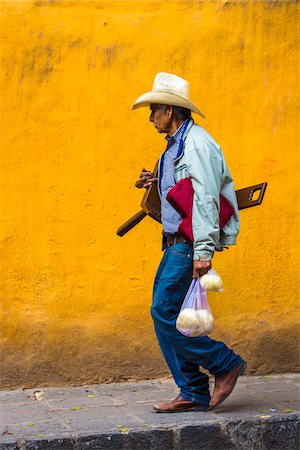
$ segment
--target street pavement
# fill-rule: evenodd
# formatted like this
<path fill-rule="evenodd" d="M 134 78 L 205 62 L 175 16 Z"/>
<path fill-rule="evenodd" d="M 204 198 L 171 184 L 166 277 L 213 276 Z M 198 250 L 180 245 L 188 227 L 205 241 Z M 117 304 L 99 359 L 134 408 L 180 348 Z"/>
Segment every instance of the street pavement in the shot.
<path fill-rule="evenodd" d="M 174 399 L 178 394 L 178 390 L 171 378 L 137 382 L 116 383 L 76 387 L 53 387 L 6 391 L 0 392 L 1 409 L 0 424 L 0 450 L 22 449 L 43 450 L 127 449 L 154 450 L 228 450 L 235 449 L 264 450 L 299 450 L 299 436 L 300 374 L 281 374 L 265 376 L 244 376 L 240 378 L 233 392 L 223 404 L 210 412 L 190 412 L 166 414 L 153 412 L 152 405 L 159 400 Z"/>

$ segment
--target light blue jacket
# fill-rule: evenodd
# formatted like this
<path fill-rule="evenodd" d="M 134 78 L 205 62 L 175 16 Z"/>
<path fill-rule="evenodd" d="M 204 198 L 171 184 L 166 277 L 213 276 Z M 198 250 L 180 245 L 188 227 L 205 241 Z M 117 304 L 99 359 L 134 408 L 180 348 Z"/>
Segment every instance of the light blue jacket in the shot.
<path fill-rule="evenodd" d="M 191 179 L 194 191 L 194 198 L 192 222 L 194 239 L 194 259 L 208 260 L 212 259 L 215 251 L 223 251 L 223 246 L 234 245 L 236 242 L 236 237 L 239 231 L 239 219 L 238 206 L 233 181 L 228 169 L 221 149 L 208 132 L 198 125 L 191 119 L 183 138 L 184 142 L 183 150 L 179 156 L 174 162 L 174 175 L 176 182 L 183 178 L 189 177 Z M 234 208 L 234 214 L 221 231 L 219 225 L 220 193 L 230 201 Z"/>

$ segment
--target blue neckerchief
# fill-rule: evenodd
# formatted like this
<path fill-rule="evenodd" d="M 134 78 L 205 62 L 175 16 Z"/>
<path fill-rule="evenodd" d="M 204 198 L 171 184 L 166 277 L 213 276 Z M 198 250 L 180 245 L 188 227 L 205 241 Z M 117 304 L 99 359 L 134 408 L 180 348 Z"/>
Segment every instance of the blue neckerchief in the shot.
<path fill-rule="evenodd" d="M 176 158 L 174 159 L 177 159 L 181 154 L 183 150 L 184 142 L 184 138 L 185 132 L 190 122 L 190 118 L 189 120 L 187 120 L 183 127 L 181 135 L 181 140 L 180 138 L 179 146 Z M 159 192 L 161 195 L 161 185 L 162 173 L 161 168 L 163 165 L 165 155 L 165 151 L 160 158 L 159 169 L 159 178 L 158 182 Z M 176 184 L 176 181 L 174 176 L 174 184 Z M 168 149 L 168 145 L 167 144 L 167 148 L 166 151 Z"/>
<path fill-rule="evenodd" d="M 179 144 L 179 148 L 177 154 L 176 159 L 180 156 L 183 150 L 184 142 L 184 136 L 187 128 L 190 122 L 190 120 L 188 120 L 184 126 L 182 132 L 181 138 Z"/>

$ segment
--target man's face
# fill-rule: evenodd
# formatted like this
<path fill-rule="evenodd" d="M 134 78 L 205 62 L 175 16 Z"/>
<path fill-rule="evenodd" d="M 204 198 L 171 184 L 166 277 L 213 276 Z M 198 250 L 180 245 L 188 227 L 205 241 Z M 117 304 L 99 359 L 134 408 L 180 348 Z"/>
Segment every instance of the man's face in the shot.
<path fill-rule="evenodd" d="M 172 114 L 170 114 L 170 108 L 168 107 L 167 106 L 165 112 L 162 111 L 159 105 L 155 104 L 151 104 L 150 106 L 151 114 L 149 119 L 154 125 L 158 133 L 169 133 L 171 129 L 171 127 L 172 119 L 171 121 Z"/>

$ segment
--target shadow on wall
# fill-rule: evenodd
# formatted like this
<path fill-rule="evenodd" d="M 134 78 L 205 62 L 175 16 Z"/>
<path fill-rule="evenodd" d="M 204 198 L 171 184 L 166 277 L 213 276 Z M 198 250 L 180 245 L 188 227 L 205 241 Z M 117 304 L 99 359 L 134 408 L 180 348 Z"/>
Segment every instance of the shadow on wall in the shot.
<path fill-rule="evenodd" d="M 247 374 L 263 375 L 273 373 L 277 373 L 300 372 L 300 327 L 295 324 L 289 327 L 280 328 L 280 324 L 275 330 L 267 330 L 260 332 L 249 334 L 253 336 L 250 342 L 243 341 L 241 344 L 232 345 L 233 350 L 238 352 L 248 363 Z"/>
<path fill-rule="evenodd" d="M 260 335 L 256 341 L 256 348 L 251 359 L 251 363 L 250 372 L 261 373 L 269 373 L 274 372 L 278 373 L 295 372 L 300 372 L 300 327 L 295 324 L 289 327 L 280 328 L 270 331 L 265 335 Z M 257 360 L 252 362 L 252 358 Z"/>
<path fill-rule="evenodd" d="M 152 331 L 145 335 L 141 341 L 139 332 L 136 336 L 120 335 L 103 336 L 96 338 L 85 330 L 71 327 L 68 331 L 62 330 L 54 345 L 50 345 L 44 341 L 46 337 L 43 329 L 39 331 L 39 336 L 35 335 L 35 340 L 34 350 L 28 352 L 23 348 L 16 349 L 19 364 L 11 363 L 9 355 L 3 355 L 8 364 L 1 365 L 1 388 L 28 388 L 38 386 L 55 386 L 93 384 L 112 382 L 134 381 L 164 377 L 170 375 L 156 344 L 154 335 Z M 233 350 L 241 355 L 248 363 L 247 374 L 264 375 L 272 373 L 300 372 L 299 359 L 300 350 L 299 339 L 299 327 L 295 326 L 261 331 L 255 336 L 253 330 L 249 330 L 246 334 L 239 329 L 240 339 L 231 344 L 228 335 L 214 336 L 214 338 L 224 340 Z M 74 335 L 80 335 L 80 340 L 74 340 Z"/>

